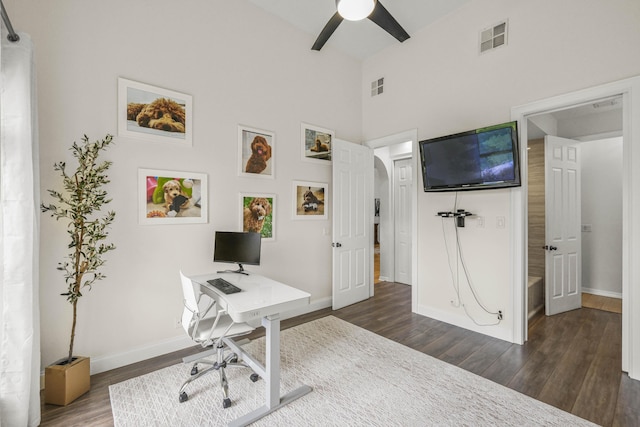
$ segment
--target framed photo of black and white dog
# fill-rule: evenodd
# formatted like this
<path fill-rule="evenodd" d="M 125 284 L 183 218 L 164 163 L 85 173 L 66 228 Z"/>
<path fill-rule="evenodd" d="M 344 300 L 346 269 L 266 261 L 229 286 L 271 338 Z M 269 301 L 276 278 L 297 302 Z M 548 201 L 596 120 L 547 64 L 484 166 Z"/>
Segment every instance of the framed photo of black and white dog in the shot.
<path fill-rule="evenodd" d="M 239 125 L 238 130 L 239 152 L 238 156 L 239 160 L 239 175 L 244 176 L 273 179 L 275 175 L 275 160 L 274 156 L 275 138 L 275 133 L 268 131 Z"/>
<path fill-rule="evenodd" d="M 256 194 L 240 193 L 241 213 L 240 217 L 241 229 L 244 232 L 256 232 L 261 234 L 263 241 L 271 241 L 275 240 L 276 222 L 276 194 Z"/>
<path fill-rule="evenodd" d="M 138 169 L 139 223 L 143 225 L 174 224 L 192 224 L 208 222 L 207 183 L 207 174 L 197 173 L 151 169 Z"/>
<path fill-rule="evenodd" d="M 146 140 L 152 142 L 165 142 L 192 147 L 192 96 L 185 94 L 118 77 L 118 132 L 119 136 Z"/>
<path fill-rule="evenodd" d="M 293 219 L 311 219 L 324 220 L 328 219 L 328 184 L 324 183 L 297 181 L 293 181 L 293 195 L 292 200 L 294 201 L 293 214 Z"/>
<path fill-rule="evenodd" d="M 306 161 L 330 165 L 332 156 L 332 144 L 335 137 L 335 132 L 331 130 L 326 129 L 305 123 L 301 123 L 301 147 L 302 159 Z"/>

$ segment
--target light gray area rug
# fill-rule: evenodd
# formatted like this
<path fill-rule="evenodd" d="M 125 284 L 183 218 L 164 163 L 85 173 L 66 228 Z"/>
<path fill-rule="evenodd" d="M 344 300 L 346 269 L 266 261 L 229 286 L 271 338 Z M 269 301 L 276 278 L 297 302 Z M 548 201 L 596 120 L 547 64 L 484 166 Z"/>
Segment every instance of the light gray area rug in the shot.
<path fill-rule="evenodd" d="M 589 422 L 524 395 L 336 318 L 329 316 L 281 332 L 282 395 L 305 383 L 313 388 L 312 392 L 258 421 L 255 426 L 553 426 L 594 426 Z M 191 384 L 187 390 L 189 401 L 178 403 L 178 391 L 183 381 L 189 378 L 190 365 L 179 364 L 110 386 L 110 394 L 115 426 L 220 426 L 264 404 L 264 381 L 254 383 L 249 380 L 250 369 L 227 369 L 233 406 L 224 410 L 216 371 Z M 262 363 L 264 352 L 264 338 L 249 342 L 245 347 Z"/>

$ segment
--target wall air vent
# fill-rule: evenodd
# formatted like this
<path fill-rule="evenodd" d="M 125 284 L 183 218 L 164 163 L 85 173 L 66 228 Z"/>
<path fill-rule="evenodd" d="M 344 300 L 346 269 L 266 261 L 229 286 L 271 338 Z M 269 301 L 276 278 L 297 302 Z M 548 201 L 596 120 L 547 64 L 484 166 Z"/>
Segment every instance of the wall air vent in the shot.
<path fill-rule="evenodd" d="M 484 53 L 490 51 L 507 44 L 507 39 L 508 21 L 505 20 L 488 28 L 484 29 L 480 32 L 480 40 L 479 47 L 480 53 Z"/>
<path fill-rule="evenodd" d="M 371 83 L 371 95 L 372 97 L 383 93 L 383 90 L 384 78 L 379 78 Z"/>

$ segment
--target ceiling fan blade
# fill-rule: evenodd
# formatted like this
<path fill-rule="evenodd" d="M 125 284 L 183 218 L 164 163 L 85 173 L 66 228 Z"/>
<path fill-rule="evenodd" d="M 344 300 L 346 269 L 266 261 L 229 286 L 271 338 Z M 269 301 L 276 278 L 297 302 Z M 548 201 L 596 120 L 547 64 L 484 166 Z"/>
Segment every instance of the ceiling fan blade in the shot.
<path fill-rule="evenodd" d="M 325 26 L 319 35 L 311 49 L 313 50 L 319 51 L 324 45 L 337 28 L 344 18 L 336 12 L 330 19 Z"/>
<path fill-rule="evenodd" d="M 386 31 L 399 41 L 403 42 L 411 36 L 406 32 L 381 3 L 377 1 L 374 9 L 368 17 L 369 19 Z"/>

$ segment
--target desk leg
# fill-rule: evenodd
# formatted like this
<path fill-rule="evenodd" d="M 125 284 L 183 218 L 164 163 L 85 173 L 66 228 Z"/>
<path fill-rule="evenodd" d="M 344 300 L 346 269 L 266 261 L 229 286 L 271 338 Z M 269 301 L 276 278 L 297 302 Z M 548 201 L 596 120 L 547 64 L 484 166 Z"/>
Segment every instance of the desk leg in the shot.
<path fill-rule="evenodd" d="M 280 403 L 280 319 L 278 314 L 270 317 L 266 317 L 262 319 L 262 324 L 266 332 L 266 378 L 264 378 L 266 390 L 266 404 L 268 408 L 272 408 L 276 406 Z"/>
<path fill-rule="evenodd" d="M 231 422 L 228 426 L 246 426 L 312 391 L 311 387 L 304 385 L 281 397 L 280 394 L 280 318 L 278 314 L 261 319 L 266 332 L 265 343 L 266 361 L 264 382 L 266 388 L 265 405 Z"/>

